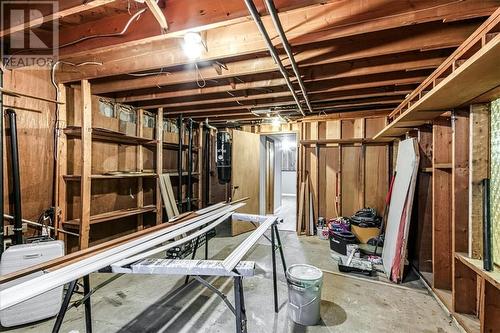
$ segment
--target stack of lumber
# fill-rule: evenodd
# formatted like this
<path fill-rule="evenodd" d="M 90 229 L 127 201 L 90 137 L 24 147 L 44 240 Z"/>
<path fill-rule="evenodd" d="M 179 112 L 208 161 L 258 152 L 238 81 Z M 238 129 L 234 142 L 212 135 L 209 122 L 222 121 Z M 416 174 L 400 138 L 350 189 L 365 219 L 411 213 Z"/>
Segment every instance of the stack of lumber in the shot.
<path fill-rule="evenodd" d="M 309 175 L 307 174 L 304 181 L 300 185 L 299 195 L 298 200 L 298 211 L 297 226 L 296 230 L 299 235 L 314 235 L 314 223 L 313 198 L 311 190 Z"/>
<path fill-rule="evenodd" d="M 199 229 L 208 224 L 213 228 L 214 224 L 231 216 L 234 211 L 244 205 L 245 198 L 237 202 L 217 204 L 192 213 L 183 214 L 169 223 L 160 225 L 109 241 L 102 244 L 19 271 L 0 277 L 0 284 L 26 276 L 36 272 L 43 272 L 43 275 L 15 285 L 0 291 L 0 311 L 77 279 L 131 257 L 143 259 L 149 254 L 149 250 L 174 239 L 179 236 Z"/>

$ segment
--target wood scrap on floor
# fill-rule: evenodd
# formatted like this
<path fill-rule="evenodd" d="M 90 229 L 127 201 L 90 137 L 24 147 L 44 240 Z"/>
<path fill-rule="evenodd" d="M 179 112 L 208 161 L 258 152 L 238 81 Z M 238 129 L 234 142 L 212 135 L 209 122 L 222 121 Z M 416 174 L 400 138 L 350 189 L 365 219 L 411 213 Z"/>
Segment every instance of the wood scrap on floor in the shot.
<path fill-rule="evenodd" d="M 418 147 L 415 139 L 411 138 L 400 142 L 398 152 L 396 167 L 396 174 L 389 209 L 382 257 L 385 273 L 393 282 L 400 282 L 402 277 L 403 269 L 402 265 L 405 259 L 408 234 L 414 193 L 419 162 L 419 156 Z"/>
<path fill-rule="evenodd" d="M 170 178 L 170 173 L 160 175 L 160 184 L 161 194 L 166 211 L 169 219 L 173 218 L 179 215 L 179 211 L 175 199 Z"/>

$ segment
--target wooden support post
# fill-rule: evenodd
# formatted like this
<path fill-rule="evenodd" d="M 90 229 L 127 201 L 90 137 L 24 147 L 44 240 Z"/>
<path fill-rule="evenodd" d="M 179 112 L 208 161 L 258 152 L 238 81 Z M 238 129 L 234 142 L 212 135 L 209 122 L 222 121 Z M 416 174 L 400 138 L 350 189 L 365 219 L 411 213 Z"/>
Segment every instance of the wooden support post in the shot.
<path fill-rule="evenodd" d="M 468 185 L 469 179 L 469 110 L 455 110 L 453 114 L 452 123 L 453 135 L 452 158 L 452 228 L 453 252 L 468 252 L 468 215 L 469 189 Z"/>
<path fill-rule="evenodd" d="M 433 180 L 432 184 L 433 200 L 433 214 L 432 218 L 433 229 L 432 233 L 433 237 L 433 287 L 437 289 L 452 290 L 452 266 L 453 254 L 452 250 L 451 207 L 452 194 L 451 189 L 451 151 L 452 141 L 451 122 L 449 118 L 438 118 L 435 122 L 433 128 Z"/>
<path fill-rule="evenodd" d="M 198 147 L 197 154 L 198 160 L 197 158 L 198 182 L 197 184 L 198 188 L 198 208 L 203 208 L 208 204 L 203 201 L 203 195 L 204 177 L 205 173 L 210 171 L 203 169 L 203 158 L 204 154 L 203 153 L 204 149 L 203 140 L 204 135 L 203 130 L 203 125 L 204 124 L 200 123 L 198 129 Z M 207 156 L 206 158 L 211 158 Z"/>
<path fill-rule="evenodd" d="M 92 150 L 92 132 L 91 87 L 88 80 L 81 80 L 82 106 L 82 120 L 81 155 L 81 191 L 80 196 L 81 200 L 80 211 L 80 226 L 79 230 L 80 238 L 80 249 L 84 249 L 89 247 L 90 221 L 91 180 Z"/>
<path fill-rule="evenodd" d="M 156 208 L 157 206 L 156 223 L 157 225 L 161 224 L 163 221 L 162 213 L 163 215 L 162 199 L 160 187 L 161 176 L 163 172 L 163 108 L 159 108 L 157 112 L 156 123 L 156 139 L 157 143 L 156 150 L 156 172 L 157 176 L 156 181 Z"/>
<path fill-rule="evenodd" d="M 481 180 L 488 177 L 489 159 L 489 104 L 470 105 L 470 130 L 469 159 L 470 163 L 469 176 L 469 256 L 475 259 L 482 259 L 483 239 L 482 219 L 483 215 L 482 194 L 482 189 Z"/>
<path fill-rule="evenodd" d="M 65 240 L 65 234 L 57 232 L 57 229 L 62 229 L 62 225 L 66 218 L 66 183 L 63 176 L 67 173 L 67 145 L 66 134 L 63 132 L 67 125 L 66 93 L 66 88 L 64 84 L 58 84 L 59 94 L 59 101 L 65 103 L 58 106 L 58 121 L 56 124 L 57 138 L 56 136 L 57 144 L 57 154 L 56 173 L 55 198 L 55 218 L 56 222 L 55 225 L 56 229 L 55 234 L 58 240 Z"/>
<path fill-rule="evenodd" d="M 141 209 L 144 205 L 144 199 L 143 178 L 139 177 L 137 180 L 137 207 Z M 143 160 L 143 146 L 138 144 L 136 154 L 136 171 L 143 172 L 144 167 Z M 137 137 L 143 137 L 143 117 L 144 113 L 143 109 L 137 110 L 136 133 Z M 144 228 L 144 218 L 142 213 L 137 216 L 137 230 L 139 231 Z"/>

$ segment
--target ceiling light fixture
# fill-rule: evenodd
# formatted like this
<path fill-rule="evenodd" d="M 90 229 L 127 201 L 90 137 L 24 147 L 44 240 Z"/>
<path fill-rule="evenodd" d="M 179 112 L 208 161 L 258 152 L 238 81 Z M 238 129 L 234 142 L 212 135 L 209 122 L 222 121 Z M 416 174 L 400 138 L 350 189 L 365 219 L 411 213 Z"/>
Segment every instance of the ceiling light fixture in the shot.
<path fill-rule="evenodd" d="M 185 54 L 191 59 L 196 59 L 200 57 L 203 49 L 204 48 L 203 43 L 203 41 L 200 33 L 196 32 L 187 32 L 184 36 L 184 42 L 182 46 L 183 49 Z"/>

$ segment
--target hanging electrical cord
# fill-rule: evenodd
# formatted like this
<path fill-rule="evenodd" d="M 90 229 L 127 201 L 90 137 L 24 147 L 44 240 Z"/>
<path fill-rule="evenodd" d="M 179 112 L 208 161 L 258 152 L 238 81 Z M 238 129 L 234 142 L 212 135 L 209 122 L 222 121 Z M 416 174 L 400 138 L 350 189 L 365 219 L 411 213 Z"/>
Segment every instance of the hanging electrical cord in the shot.
<path fill-rule="evenodd" d="M 196 81 L 197 85 L 199 88 L 203 88 L 206 87 L 206 81 L 203 76 L 199 68 L 197 63 L 195 63 L 196 77 Z M 201 85 L 199 79 L 200 79 L 200 77 L 203 83 Z"/>

